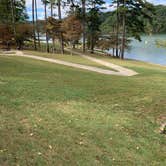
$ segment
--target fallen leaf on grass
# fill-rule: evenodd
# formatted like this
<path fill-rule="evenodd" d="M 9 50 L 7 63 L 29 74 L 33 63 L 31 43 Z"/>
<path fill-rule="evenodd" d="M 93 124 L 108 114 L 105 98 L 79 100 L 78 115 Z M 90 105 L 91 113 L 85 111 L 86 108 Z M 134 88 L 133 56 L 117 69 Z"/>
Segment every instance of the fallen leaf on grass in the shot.
<path fill-rule="evenodd" d="M 49 145 L 49 149 L 52 149 L 52 147 L 53 146 Z"/>
<path fill-rule="evenodd" d="M 30 132 L 30 136 L 33 136 L 35 134 L 31 133 Z"/>
<path fill-rule="evenodd" d="M 38 155 L 42 155 L 42 153 L 40 152 L 38 152 Z"/>
<path fill-rule="evenodd" d="M 0 152 L 2 153 L 8 150 L 6 149 L 1 149 Z"/>

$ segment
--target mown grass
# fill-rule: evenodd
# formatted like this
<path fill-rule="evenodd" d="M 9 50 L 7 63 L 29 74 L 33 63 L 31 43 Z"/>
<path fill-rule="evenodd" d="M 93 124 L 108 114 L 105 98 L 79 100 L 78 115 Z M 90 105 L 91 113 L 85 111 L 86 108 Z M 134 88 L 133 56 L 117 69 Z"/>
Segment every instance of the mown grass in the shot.
<path fill-rule="evenodd" d="M 123 165 L 132 165 L 157 165 L 166 166 L 166 150 L 165 136 L 159 133 L 160 124 L 164 120 L 166 112 L 166 68 L 135 61 L 123 61 L 115 60 L 115 63 L 134 69 L 141 74 L 131 77 L 109 76 L 49 63 L 25 58 L 17 57 L 0 56 L 0 165 L 21 165 L 41 166 L 64 165 Z"/>

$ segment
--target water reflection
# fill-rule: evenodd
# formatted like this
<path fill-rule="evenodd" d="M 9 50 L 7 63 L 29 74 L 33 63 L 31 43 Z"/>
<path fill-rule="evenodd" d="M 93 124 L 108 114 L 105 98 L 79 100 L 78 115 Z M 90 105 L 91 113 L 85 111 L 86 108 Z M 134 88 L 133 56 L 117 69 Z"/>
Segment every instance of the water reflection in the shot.
<path fill-rule="evenodd" d="M 142 36 L 142 41 L 140 42 L 136 40 L 132 40 L 130 49 L 126 51 L 125 56 L 127 58 L 139 60 L 147 62 L 154 63 L 162 65 L 166 65 L 166 48 L 157 47 L 156 42 L 156 40 L 166 40 L 166 34 L 162 34 L 160 35 Z"/>

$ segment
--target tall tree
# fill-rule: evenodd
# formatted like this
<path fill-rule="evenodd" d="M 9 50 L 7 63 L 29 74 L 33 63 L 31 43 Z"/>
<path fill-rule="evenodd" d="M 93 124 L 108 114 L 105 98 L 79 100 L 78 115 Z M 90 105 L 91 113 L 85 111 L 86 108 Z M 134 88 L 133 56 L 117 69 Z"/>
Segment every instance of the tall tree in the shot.
<path fill-rule="evenodd" d="M 119 0 L 117 0 L 116 5 L 117 5 L 116 16 L 116 57 L 119 57 L 119 10 L 118 12 L 119 6 Z"/>
<path fill-rule="evenodd" d="M 52 19 L 54 16 L 53 10 L 55 5 L 56 0 L 50 0 L 50 4 L 51 14 Z M 52 36 L 52 50 L 54 53 L 55 49 L 55 40 L 53 34 Z"/>
<path fill-rule="evenodd" d="M 65 40 L 69 42 L 73 49 L 74 47 L 75 49 L 75 44 L 78 43 L 79 38 L 80 39 L 82 31 L 82 26 L 80 21 L 75 15 L 71 15 L 66 18 L 65 19 L 62 23 L 62 27 L 64 32 L 64 36 Z"/>
<path fill-rule="evenodd" d="M 46 24 L 45 28 L 47 26 L 47 6 L 49 3 L 49 1 L 47 0 L 42 0 L 42 1 L 44 5 L 45 21 L 45 26 Z M 49 51 L 49 38 L 47 30 L 47 28 L 44 29 L 46 29 L 46 49 L 49 54 L 50 49 Z"/>
<path fill-rule="evenodd" d="M 122 13 L 123 11 L 122 18 L 122 40 L 121 44 L 122 42 L 121 51 L 121 59 L 124 59 L 125 43 L 126 37 L 126 11 L 125 13 L 126 7 L 125 9 L 126 5 L 126 0 L 123 0 L 122 3 L 123 10 Z"/>
<path fill-rule="evenodd" d="M 117 30 L 117 36 L 118 49 L 120 49 L 120 56 L 123 60 L 124 56 L 124 52 L 127 45 L 127 38 L 130 34 L 131 37 L 133 37 L 138 40 L 141 40 L 141 36 L 140 38 L 141 33 L 144 33 L 146 28 L 146 25 L 143 18 L 147 18 L 145 19 L 150 20 L 152 19 L 153 11 L 153 5 L 143 0 L 114 0 L 114 4 L 115 2 L 117 5 L 117 10 L 116 12 L 118 13 L 117 18 L 117 24 L 119 24 L 121 29 Z"/>
<path fill-rule="evenodd" d="M 61 0 L 57 0 L 58 10 L 58 15 L 60 22 L 62 20 L 61 9 Z M 60 39 L 61 49 L 61 53 L 64 54 L 64 46 L 63 35 L 61 31 L 60 33 Z"/>
<path fill-rule="evenodd" d="M 63 33 L 62 26 L 62 21 L 61 21 L 58 19 L 52 18 L 54 17 L 49 17 L 47 22 L 47 26 L 46 27 L 49 34 L 52 38 L 56 38 L 60 40 L 61 38 L 61 33 Z"/>
<path fill-rule="evenodd" d="M 51 12 L 51 17 L 53 17 L 53 10 L 54 0 L 50 0 L 50 4 Z"/>
<path fill-rule="evenodd" d="M 26 22 L 26 21 L 28 17 L 25 9 L 25 0 L 0 0 L 0 24 L 4 24 L 4 27 L 5 25 L 7 29 L 12 29 L 12 31 L 10 31 L 11 34 L 7 36 L 12 36 L 12 40 L 14 37 L 15 41 L 14 39 L 16 45 L 18 44 L 16 38 L 17 38 L 17 34 L 16 25 L 22 23 Z"/>
<path fill-rule="evenodd" d="M 28 17 L 26 12 L 25 1 L 26 0 L 0 0 L 0 22 L 5 24 L 9 24 L 12 25 L 13 19 L 13 15 L 15 19 L 15 21 L 14 19 L 15 23 L 25 22 L 25 21 Z"/>
<path fill-rule="evenodd" d="M 36 16 L 35 14 L 36 18 L 36 28 L 37 34 L 38 44 L 39 49 L 40 47 L 40 35 L 39 30 L 38 17 L 37 3 L 37 0 L 33 0 L 35 1 L 35 10 Z"/>
<path fill-rule="evenodd" d="M 12 23 L 14 35 L 15 38 L 16 36 L 16 31 L 15 18 L 15 0 L 11 0 L 11 8 L 12 12 L 11 10 L 12 18 Z"/>
<path fill-rule="evenodd" d="M 36 31 L 35 18 L 35 0 L 32 0 L 32 15 L 33 29 L 33 35 L 34 45 L 34 49 L 37 50 L 36 41 Z"/>
<path fill-rule="evenodd" d="M 83 52 L 85 52 L 86 48 L 86 0 L 81 0 L 82 4 L 82 21 L 83 35 L 82 34 L 83 38 Z"/>
<path fill-rule="evenodd" d="M 89 3 L 90 6 L 89 11 L 87 14 L 87 27 L 88 39 L 87 37 L 88 41 L 88 44 L 90 48 L 92 54 L 94 52 L 94 48 L 96 44 L 99 37 L 100 29 L 101 20 L 100 19 L 100 11 L 102 8 L 102 6 L 105 2 L 102 0 L 90 0 Z"/>
<path fill-rule="evenodd" d="M 25 41 L 30 41 L 28 40 L 33 38 L 33 25 L 32 25 L 29 23 L 19 23 L 21 24 L 17 24 L 16 27 L 16 31 L 20 33 L 17 33 L 16 42 L 17 42 L 17 46 L 19 50 L 22 49 L 25 43 Z"/>

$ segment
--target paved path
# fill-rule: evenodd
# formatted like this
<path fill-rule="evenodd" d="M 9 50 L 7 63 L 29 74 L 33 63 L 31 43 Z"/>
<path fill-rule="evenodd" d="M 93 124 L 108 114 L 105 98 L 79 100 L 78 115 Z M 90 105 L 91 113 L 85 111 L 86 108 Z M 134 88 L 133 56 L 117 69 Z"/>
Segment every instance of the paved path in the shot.
<path fill-rule="evenodd" d="M 14 55 L 29 58 L 30 58 L 38 60 L 45 61 L 58 64 L 67 66 L 77 68 L 82 69 L 99 73 L 107 75 L 111 75 L 126 76 L 133 76 L 137 74 L 139 74 L 134 71 L 129 69 L 127 69 L 125 68 L 108 62 L 95 58 L 85 55 L 84 55 L 80 53 L 74 52 L 72 53 L 78 54 L 83 57 L 90 60 L 103 65 L 111 68 L 117 70 L 117 72 L 115 71 L 104 69 L 103 69 L 96 67 L 85 65 L 78 64 L 69 62 L 56 59 L 48 58 L 37 56 L 25 54 L 24 53 L 20 51 L 16 51 L 16 54 Z"/>
<path fill-rule="evenodd" d="M 138 73 L 130 69 L 125 68 L 118 65 L 116 65 L 112 63 L 101 60 L 87 55 L 82 54 L 84 53 L 79 53 L 75 51 L 72 51 L 73 54 L 77 54 L 81 56 L 82 57 L 95 62 L 103 65 L 104 66 L 111 68 L 119 72 L 120 74 L 128 76 L 133 76 L 138 74 Z M 66 49 L 66 50 L 71 52 L 70 50 Z M 117 73 L 116 71 L 115 73 Z"/>

